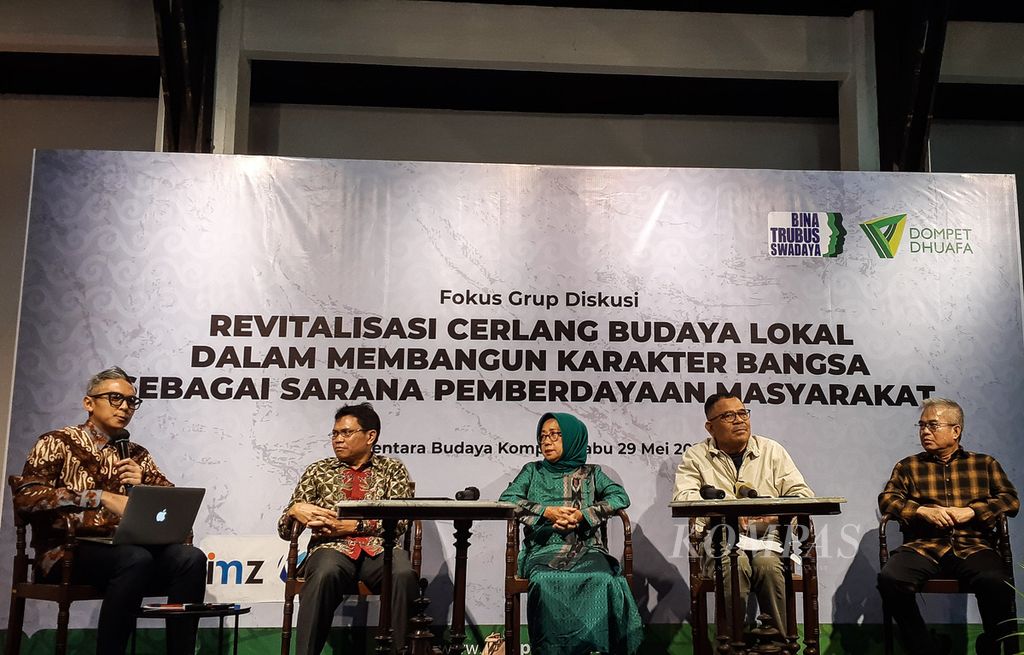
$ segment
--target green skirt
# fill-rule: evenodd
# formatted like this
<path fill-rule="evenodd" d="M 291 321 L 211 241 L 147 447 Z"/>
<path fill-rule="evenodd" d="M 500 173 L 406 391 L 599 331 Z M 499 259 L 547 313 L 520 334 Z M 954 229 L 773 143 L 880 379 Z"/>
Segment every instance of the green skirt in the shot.
<path fill-rule="evenodd" d="M 550 554 L 537 553 L 522 563 L 529 582 L 527 613 L 531 652 L 540 655 L 584 655 L 595 652 L 631 655 L 638 650 L 643 636 L 642 624 L 631 592 L 625 578 L 617 574 L 607 556 L 599 551 L 592 551 L 580 557 L 571 569 L 559 570 L 549 568 Z"/>

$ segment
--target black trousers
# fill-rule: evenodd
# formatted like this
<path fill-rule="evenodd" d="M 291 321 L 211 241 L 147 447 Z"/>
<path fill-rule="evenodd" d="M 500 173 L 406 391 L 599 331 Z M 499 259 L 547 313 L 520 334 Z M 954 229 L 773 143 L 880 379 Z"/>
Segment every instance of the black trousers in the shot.
<path fill-rule="evenodd" d="M 993 643 L 1001 636 L 1007 634 L 1011 625 L 999 623 L 1012 617 L 1012 605 L 1014 590 L 1008 583 L 1013 583 L 1005 569 L 1001 556 L 993 550 L 984 550 L 964 558 L 958 557 L 951 552 L 942 557 L 938 563 L 909 550 L 899 550 L 890 557 L 878 576 L 878 587 L 885 605 L 899 626 L 902 640 L 907 651 L 916 655 L 930 655 L 935 652 L 915 596 L 924 582 L 935 577 L 951 577 L 966 583 L 971 592 L 976 596 L 985 632 Z"/>
<path fill-rule="evenodd" d="M 305 582 L 300 592 L 296 636 L 296 655 L 319 655 L 327 641 L 335 612 L 345 595 L 356 593 L 358 581 L 363 581 L 372 591 L 379 592 L 383 579 L 383 554 L 371 558 L 364 553 L 354 560 L 335 550 L 328 548 L 320 548 L 312 553 L 303 564 Z M 406 551 L 395 549 L 393 553 L 391 603 L 391 626 L 393 630 L 393 647 L 396 652 L 405 644 L 410 603 L 417 597 L 418 583 Z"/>
<path fill-rule="evenodd" d="M 83 541 L 78 544 L 72 576 L 74 583 L 96 586 L 104 592 L 97 628 L 97 655 L 123 655 L 130 639 L 138 610 L 144 596 L 166 596 L 169 603 L 203 602 L 205 594 L 206 558 L 202 551 L 190 545 L 179 544 L 160 546 L 109 545 Z M 167 650 L 170 655 L 194 655 L 198 619 L 186 618 L 167 619 Z M 48 582 L 59 580 L 60 572 L 58 564 L 47 575 Z"/>

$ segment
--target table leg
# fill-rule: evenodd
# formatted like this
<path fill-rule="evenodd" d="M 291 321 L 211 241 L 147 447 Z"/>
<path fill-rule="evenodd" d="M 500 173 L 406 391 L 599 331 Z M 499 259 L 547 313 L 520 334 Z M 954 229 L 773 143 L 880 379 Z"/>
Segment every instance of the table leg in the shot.
<path fill-rule="evenodd" d="M 383 519 L 383 547 L 384 551 L 383 570 L 380 598 L 380 612 L 376 651 L 377 655 L 390 655 L 392 651 L 391 606 L 392 571 L 393 565 L 393 551 L 397 542 L 397 519 Z"/>
<path fill-rule="evenodd" d="M 729 560 L 731 569 L 730 582 L 730 589 L 732 601 L 731 605 L 728 609 L 731 613 L 731 641 L 727 653 L 738 654 L 745 652 L 745 645 L 743 635 L 743 622 L 745 608 L 740 601 L 739 568 L 738 564 L 740 553 L 738 543 L 739 533 L 739 519 L 735 516 L 731 516 L 726 519 L 729 553 Z"/>
<path fill-rule="evenodd" d="M 801 544 L 801 560 L 804 583 L 804 618 L 805 622 L 804 645 L 804 655 L 818 655 L 820 631 L 819 624 L 818 590 L 815 537 L 810 517 L 806 515 L 800 515 L 797 521 L 806 537 Z"/>
<path fill-rule="evenodd" d="M 224 628 L 224 615 L 219 616 L 218 641 L 218 655 L 223 655 Z"/>
<path fill-rule="evenodd" d="M 449 655 L 462 655 L 465 636 L 465 611 L 468 549 L 470 542 L 472 520 L 456 519 L 454 523 L 455 531 L 455 567 L 454 592 Z"/>
<path fill-rule="evenodd" d="M 797 628 L 795 594 L 793 576 L 793 564 L 791 556 L 794 552 L 793 547 L 793 535 L 792 524 L 795 517 L 789 516 L 779 516 L 780 537 L 783 548 L 781 555 L 784 573 L 785 585 L 785 604 L 786 618 L 783 636 L 785 642 L 784 649 L 786 653 L 794 654 L 799 651 Z"/>
<path fill-rule="evenodd" d="M 233 655 L 238 655 L 239 631 L 239 615 L 235 613 L 234 620 L 234 634 L 233 651 Z"/>
<path fill-rule="evenodd" d="M 721 655 L 727 655 L 730 651 L 729 636 L 723 631 L 717 629 L 725 624 L 724 618 L 727 610 L 725 603 L 724 566 L 724 552 L 722 539 L 720 538 L 725 526 L 724 519 L 717 517 L 709 519 L 708 528 L 711 539 L 711 551 L 713 559 L 715 579 L 715 616 L 717 651 Z"/>

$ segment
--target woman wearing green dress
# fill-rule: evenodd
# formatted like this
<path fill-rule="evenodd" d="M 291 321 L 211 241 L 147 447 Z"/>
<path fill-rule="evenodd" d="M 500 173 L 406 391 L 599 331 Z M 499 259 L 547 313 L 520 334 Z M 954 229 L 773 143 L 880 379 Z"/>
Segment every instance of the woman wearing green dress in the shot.
<path fill-rule="evenodd" d="M 520 552 L 519 573 L 529 579 L 527 617 L 532 652 L 541 655 L 577 655 L 597 652 L 631 655 L 637 651 L 643 636 L 642 627 L 635 603 L 625 578 L 620 575 L 616 560 L 609 555 L 599 529 L 601 522 L 619 510 L 629 506 L 630 501 L 623 487 L 609 479 L 597 465 L 586 465 L 588 438 L 586 425 L 572 415 L 563 413 L 545 413 L 538 423 L 537 438 L 544 460 L 526 464 L 499 499 L 516 504 L 518 518 L 525 526 L 524 548 Z"/>

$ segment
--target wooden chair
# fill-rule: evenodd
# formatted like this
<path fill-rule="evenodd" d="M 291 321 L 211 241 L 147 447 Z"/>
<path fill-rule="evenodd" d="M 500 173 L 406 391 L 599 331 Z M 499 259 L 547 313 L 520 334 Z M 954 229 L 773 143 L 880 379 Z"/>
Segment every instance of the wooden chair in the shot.
<path fill-rule="evenodd" d="M 285 595 L 283 613 L 282 640 L 281 655 L 289 655 L 291 639 L 295 596 L 299 594 L 304 584 L 304 579 L 298 576 L 298 539 L 305 526 L 293 519 L 290 523 L 290 537 L 287 561 L 287 577 L 285 583 Z M 410 530 L 405 531 L 403 548 L 410 554 L 411 566 L 417 578 L 421 576 L 422 560 L 422 524 L 418 521 L 414 521 Z M 376 595 L 360 580 L 356 593 L 360 596 L 367 596 Z"/>
<path fill-rule="evenodd" d="M 64 555 L 54 566 L 60 566 L 61 579 L 59 583 L 36 582 L 44 578 L 38 559 L 41 553 L 34 553 L 30 557 L 27 547 L 27 529 L 29 524 L 25 517 L 15 510 L 16 547 L 13 563 L 10 610 L 5 649 L 5 655 L 18 655 L 20 650 L 24 619 L 26 600 L 30 599 L 54 602 L 58 604 L 58 620 L 55 649 L 56 655 L 64 655 L 67 651 L 68 631 L 71 603 L 82 600 L 98 600 L 104 597 L 96 587 L 72 584 L 71 579 L 76 549 L 75 527 L 71 515 L 66 513 L 58 515 L 65 523 L 66 537 Z M 15 475 L 7 479 L 13 493 L 16 483 Z"/>
<path fill-rule="evenodd" d="M 1008 519 L 1003 514 L 992 529 L 991 542 L 995 549 L 1002 556 L 1003 564 L 1011 580 L 1013 579 L 1013 561 L 1008 529 Z M 971 591 L 957 579 L 935 578 L 926 581 L 918 593 L 955 594 L 967 594 Z M 886 530 L 891 517 L 886 515 L 881 517 L 879 527 L 879 559 L 881 568 L 885 566 L 891 553 L 888 547 Z M 894 646 L 893 623 L 891 615 L 883 604 L 883 634 L 885 655 L 892 655 Z M 1004 652 L 1008 654 L 1018 654 L 1018 638 L 1015 634 L 1005 640 L 1003 644 Z M 1013 595 L 1011 616 L 1016 617 L 1016 594 Z M 900 528 L 902 533 L 903 527 L 901 523 Z M 1017 632 L 1015 626 L 1013 632 Z"/>
<path fill-rule="evenodd" d="M 520 611 L 521 607 L 520 596 L 528 591 L 529 579 L 518 577 L 518 559 L 520 544 L 520 534 L 519 523 L 514 519 L 507 521 L 505 596 L 505 653 L 517 655 L 520 651 Z M 623 526 L 623 555 L 620 563 L 623 574 L 631 590 L 633 590 L 633 552 L 631 523 L 625 510 L 617 510 L 616 515 L 621 519 Z M 607 522 L 603 522 L 600 528 L 603 540 L 607 545 Z"/>
<path fill-rule="evenodd" d="M 707 594 L 714 594 L 716 590 L 715 578 L 704 576 L 700 555 L 706 536 L 705 530 L 690 530 L 689 568 L 690 572 L 689 579 L 691 600 L 690 611 L 690 620 L 693 636 L 693 655 L 712 655 L 712 647 L 708 635 Z M 804 593 L 805 587 L 803 577 L 793 573 L 793 565 L 791 557 L 782 557 L 786 582 L 786 637 L 795 637 L 797 633 L 796 593 Z M 724 608 L 715 606 L 715 623 L 720 631 L 724 625 Z M 813 523 L 810 528 L 813 536 Z"/>

